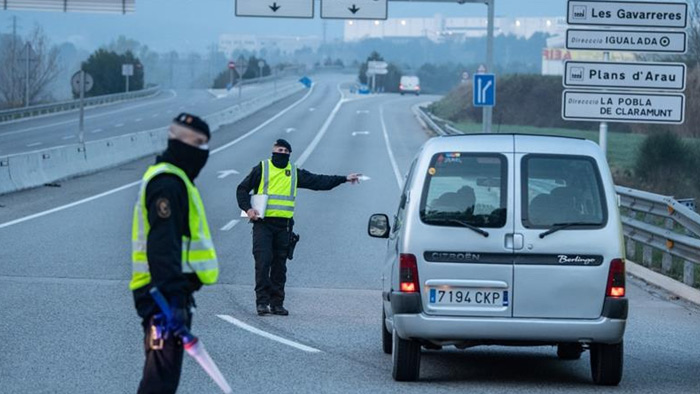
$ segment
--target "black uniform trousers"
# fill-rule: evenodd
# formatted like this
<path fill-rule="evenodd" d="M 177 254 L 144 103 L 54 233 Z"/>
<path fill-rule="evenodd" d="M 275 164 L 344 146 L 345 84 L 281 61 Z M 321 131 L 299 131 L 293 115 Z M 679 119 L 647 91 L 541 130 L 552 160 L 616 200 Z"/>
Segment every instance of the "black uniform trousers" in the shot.
<path fill-rule="evenodd" d="M 138 394 L 176 393 L 178 387 L 181 374 L 184 352 L 183 345 L 181 339 L 172 335 L 166 340 L 163 341 L 162 349 L 157 350 L 151 349 L 150 342 L 151 317 L 142 321 L 145 334 L 145 352 L 146 358 L 143 370 L 143 375 L 138 390 Z M 188 312 L 187 325 L 188 329 L 191 329 L 192 318 L 192 314 Z"/>
<path fill-rule="evenodd" d="M 283 306 L 285 295 L 284 289 L 286 281 L 286 264 L 288 252 L 291 228 L 290 221 L 276 218 L 271 220 L 256 220 L 253 225 L 253 253 L 255 261 L 255 281 L 256 305 Z"/>

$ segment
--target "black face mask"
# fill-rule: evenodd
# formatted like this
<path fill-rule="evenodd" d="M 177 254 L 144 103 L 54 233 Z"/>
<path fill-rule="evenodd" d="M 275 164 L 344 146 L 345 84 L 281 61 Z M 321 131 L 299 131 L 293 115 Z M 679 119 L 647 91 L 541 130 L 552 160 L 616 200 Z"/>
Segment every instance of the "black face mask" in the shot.
<path fill-rule="evenodd" d="M 289 162 L 290 155 L 289 154 L 279 153 L 273 152 L 272 155 L 271 160 L 273 165 L 278 168 L 283 169 L 281 168 L 286 168 Z"/>
<path fill-rule="evenodd" d="M 191 181 L 195 179 L 205 165 L 208 159 L 209 151 L 197 148 L 175 139 L 169 139 L 167 149 L 159 159 L 159 160 L 169 162 L 183 170 L 188 176 Z"/>

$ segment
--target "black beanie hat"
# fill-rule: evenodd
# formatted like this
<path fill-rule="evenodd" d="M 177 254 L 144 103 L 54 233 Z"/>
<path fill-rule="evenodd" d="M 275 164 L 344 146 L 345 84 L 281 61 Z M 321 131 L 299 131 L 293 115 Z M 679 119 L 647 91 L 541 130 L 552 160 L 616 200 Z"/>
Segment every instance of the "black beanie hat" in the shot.
<path fill-rule="evenodd" d="M 291 145 L 290 146 L 289 142 L 283 139 L 277 139 L 274 145 L 276 146 L 285 147 L 291 154 L 292 150 Z"/>
<path fill-rule="evenodd" d="M 211 136 L 209 127 L 207 123 L 199 117 L 191 114 L 186 113 L 182 113 L 173 119 L 174 123 L 187 127 L 206 136 L 209 140 Z"/>

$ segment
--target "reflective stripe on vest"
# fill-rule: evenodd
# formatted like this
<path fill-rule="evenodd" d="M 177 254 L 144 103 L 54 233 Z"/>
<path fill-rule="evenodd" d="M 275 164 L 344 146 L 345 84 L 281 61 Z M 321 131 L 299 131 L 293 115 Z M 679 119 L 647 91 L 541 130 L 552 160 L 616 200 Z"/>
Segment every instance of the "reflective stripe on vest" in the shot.
<path fill-rule="evenodd" d="M 261 162 L 262 171 L 261 178 L 256 194 L 264 194 L 269 196 L 265 213 L 265 217 L 293 218 L 295 202 L 297 191 L 297 167 L 289 163 L 286 168 L 280 169 L 274 166 L 270 160 L 266 160 Z"/>
<path fill-rule="evenodd" d="M 183 236 L 182 243 L 182 273 L 195 273 L 203 284 L 214 284 L 218 278 L 218 263 L 203 205 L 199 192 L 182 170 L 170 163 L 159 163 L 149 168 L 144 175 L 133 214 L 132 235 L 132 278 L 129 289 L 134 290 L 145 286 L 151 282 L 151 277 L 147 257 L 147 242 L 150 225 L 148 219 L 148 210 L 146 206 L 146 189 L 149 182 L 157 176 L 165 173 L 177 176 L 184 182 L 188 193 L 188 202 L 190 238 Z"/>

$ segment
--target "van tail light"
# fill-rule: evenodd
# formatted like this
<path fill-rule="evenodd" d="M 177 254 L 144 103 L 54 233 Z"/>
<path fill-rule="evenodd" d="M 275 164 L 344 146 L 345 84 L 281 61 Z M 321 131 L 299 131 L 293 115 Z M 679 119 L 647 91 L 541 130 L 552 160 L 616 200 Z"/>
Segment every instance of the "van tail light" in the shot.
<path fill-rule="evenodd" d="M 401 89 L 403 89 L 404 85 L 403 87 L 403 84 L 400 84 L 399 87 Z"/>
<path fill-rule="evenodd" d="M 419 282 L 416 257 L 412 254 L 400 254 L 399 274 L 400 288 L 400 292 L 411 293 L 419 292 Z"/>
<path fill-rule="evenodd" d="M 418 84 L 416 87 L 417 90 L 420 90 L 420 86 Z"/>
<path fill-rule="evenodd" d="M 611 297 L 619 298 L 625 296 L 625 271 L 625 263 L 624 259 L 613 259 L 610 265 L 607 286 L 606 292 L 606 296 Z"/>

